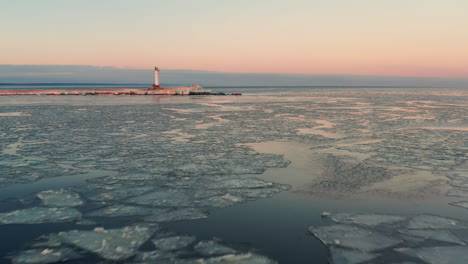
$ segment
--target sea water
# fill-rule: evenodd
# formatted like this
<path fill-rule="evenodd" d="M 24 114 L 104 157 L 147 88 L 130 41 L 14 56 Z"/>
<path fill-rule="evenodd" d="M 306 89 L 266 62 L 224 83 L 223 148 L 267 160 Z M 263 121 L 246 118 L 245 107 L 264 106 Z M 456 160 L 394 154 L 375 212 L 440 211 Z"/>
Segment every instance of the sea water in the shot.
<path fill-rule="evenodd" d="M 435 239 L 433 232 L 419 244 L 414 241 L 423 235 L 404 239 L 399 231 L 404 230 L 421 215 L 429 214 L 462 221 L 468 221 L 468 210 L 462 206 L 468 199 L 467 153 L 468 123 L 466 117 L 468 93 L 467 89 L 421 88 L 323 87 L 209 87 L 211 91 L 243 93 L 243 96 L 26 96 L 0 97 L 0 219 L 1 257 L 19 264 L 24 259 L 42 258 L 50 262 L 56 250 L 70 261 L 98 262 L 104 259 L 128 262 L 165 261 L 174 262 L 204 260 L 219 264 L 226 255 L 256 263 L 328 263 L 330 251 L 335 262 L 352 263 L 360 258 L 383 262 L 400 261 L 430 261 L 431 256 L 419 259 L 397 248 L 410 246 L 424 253 L 427 247 L 460 246 Z M 319 240 L 321 227 L 333 226 L 335 213 L 354 213 L 375 221 L 383 216 L 366 214 L 381 214 L 402 217 L 400 222 L 371 226 L 351 222 L 351 226 L 379 234 L 391 240 L 403 242 L 357 256 L 346 244 L 329 245 Z M 72 241 L 75 236 L 85 237 L 90 245 L 124 233 L 138 243 L 136 248 L 125 241 L 98 250 Z M 174 241 L 165 252 L 151 241 Z M 466 232 L 462 225 L 456 233 L 461 243 L 466 244 Z M 82 89 L 83 85 L 66 84 L 69 89 Z M 179 247 L 180 236 L 190 238 Z M 106 85 L 111 87 L 129 88 L 124 85 Z M 21 85 L 21 90 L 38 87 Z M 450 230 L 433 231 L 446 235 Z M 329 211 L 331 218 L 320 215 Z M 57 87 L 42 85 L 39 89 Z M 87 84 L 88 88 L 103 88 Z"/>

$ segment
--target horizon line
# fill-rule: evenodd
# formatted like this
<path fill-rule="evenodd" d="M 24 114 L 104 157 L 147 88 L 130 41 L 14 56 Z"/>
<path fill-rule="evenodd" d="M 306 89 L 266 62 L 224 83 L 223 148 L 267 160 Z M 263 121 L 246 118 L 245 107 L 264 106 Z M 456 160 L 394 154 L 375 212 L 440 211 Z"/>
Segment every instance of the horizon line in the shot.
<path fill-rule="evenodd" d="M 175 68 L 168 69 L 157 67 L 162 71 L 182 71 L 205 72 L 213 73 L 230 74 L 254 74 L 277 75 L 292 75 L 315 76 L 344 76 L 367 77 L 381 77 L 414 78 L 422 78 L 445 79 L 457 79 L 468 80 L 468 76 L 455 76 L 451 77 L 445 76 L 438 76 L 416 75 L 390 75 L 368 74 L 361 74 L 339 73 L 297 73 L 275 72 L 238 72 L 222 71 L 210 70 L 188 69 L 173 69 Z M 109 66 L 105 66 L 85 64 L 0 64 L 0 66 L 75 66 L 88 67 L 105 68 L 109 68 L 127 70 L 153 70 L 154 65 L 150 68 L 137 68 L 131 67 Z"/>

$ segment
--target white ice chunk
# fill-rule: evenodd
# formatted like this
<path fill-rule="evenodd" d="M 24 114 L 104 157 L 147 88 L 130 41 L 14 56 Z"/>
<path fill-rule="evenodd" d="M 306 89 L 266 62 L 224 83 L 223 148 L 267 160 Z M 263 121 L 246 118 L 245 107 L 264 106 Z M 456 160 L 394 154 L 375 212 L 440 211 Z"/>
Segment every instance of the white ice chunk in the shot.
<path fill-rule="evenodd" d="M 468 224 L 459 220 L 455 219 L 442 217 L 440 216 L 424 214 L 425 215 L 419 215 L 412 218 L 409 223 L 408 226 L 409 229 L 468 229 Z"/>
<path fill-rule="evenodd" d="M 401 240 L 388 237 L 379 233 L 372 231 L 356 227 L 344 225 L 333 225 L 331 226 L 309 227 L 309 231 L 318 238 L 325 244 L 329 246 L 332 245 L 339 245 L 343 247 L 356 249 L 361 251 L 368 252 L 382 249 L 394 246 L 402 242 Z"/>
<path fill-rule="evenodd" d="M 418 258 L 428 263 L 433 264 L 463 264 L 468 263 L 468 248 L 464 246 L 453 246 L 449 247 L 437 247 L 415 248 L 402 248 L 395 250 L 404 254 Z"/>
<path fill-rule="evenodd" d="M 195 237 L 191 236 L 174 236 L 172 237 L 168 237 L 155 240 L 153 240 L 153 242 L 157 249 L 165 251 L 168 251 L 180 249 L 186 247 L 196 241 Z"/>
<path fill-rule="evenodd" d="M 71 208 L 55 208 L 33 207 L 35 208 L 30 208 L 18 210 L 0 214 L 0 224 L 28 224 L 49 223 L 53 223 L 68 222 L 82 218 L 81 217 L 81 213 L 75 209 Z"/>
<path fill-rule="evenodd" d="M 398 222 L 405 220 L 405 217 L 395 215 L 377 214 L 371 214 L 349 213 L 334 213 L 329 216 L 333 221 L 338 223 L 349 224 L 356 224 L 370 226 L 374 226 L 382 224 L 390 224 Z"/>
<path fill-rule="evenodd" d="M 42 202 L 43 206 L 54 207 L 72 207 L 79 206 L 83 204 L 83 202 L 80 198 L 79 194 L 69 191 L 61 189 L 57 191 L 55 190 L 49 190 L 40 192 L 36 195 Z"/>
<path fill-rule="evenodd" d="M 122 260 L 130 257 L 134 255 L 139 247 L 149 239 L 156 230 L 156 227 L 140 226 L 135 225 L 117 229 L 111 229 L 107 230 L 100 228 L 93 231 L 80 231 L 76 230 L 65 232 L 60 232 L 57 237 L 64 243 L 72 245 L 97 254 L 106 259 L 113 260 Z"/>
<path fill-rule="evenodd" d="M 378 255 L 352 250 L 343 249 L 334 247 L 330 247 L 331 260 L 332 258 L 332 263 L 337 264 L 356 264 L 371 260 L 377 257 Z"/>

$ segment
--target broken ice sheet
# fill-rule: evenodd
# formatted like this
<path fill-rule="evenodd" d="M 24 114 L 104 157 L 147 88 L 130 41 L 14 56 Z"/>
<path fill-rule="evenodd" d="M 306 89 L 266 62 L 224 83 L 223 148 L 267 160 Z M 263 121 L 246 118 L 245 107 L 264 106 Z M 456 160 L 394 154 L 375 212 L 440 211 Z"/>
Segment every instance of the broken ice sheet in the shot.
<path fill-rule="evenodd" d="M 102 228 L 97 228 L 93 231 L 81 231 L 75 230 L 58 233 L 55 238 L 61 241 L 62 243 L 72 245 L 97 254 L 103 258 L 111 260 L 121 260 L 126 259 L 136 254 L 138 248 L 149 239 L 158 228 L 155 226 L 141 226 L 135 225 L 117 229 L 112 229 L 106 230 Z"/>
<path fill-rule="evenodd" d="M 366 252 L 369 252 L 394 246 L 402 242 L 401 240 L 388 237 L 379 233 L 372 231 L 356 227 L 345 225 L 330 225 L 332 226 L 309 227 L 309 231 L 318 238 L 325 244 L 329 246 L 332 245 L 338 245 L 342 247 L 351 248 Z"/>
<path fill-rule="evenodd" d="M 49 190 L 40 192 L 36 195 L 41 201 L 44 206 L 51 207 L 72 207 L 79 206 L 83 204 L 83 202 L 80 198 L 79 194 L 65 190 L 62 189 L 58 190 Z"/>
<path fill-rule="evenodd" d="M 239 255 L 230 254 L 218 257 L 209 258 L 209 259 L 202 260 L 198 263 L 215 264 L 227 263 L 238 264 L 276 264 L 277 262 L 268 258 L 267 257 L 256 254 L 251 253 L 248 253 L 244 254 L 237 254 Z"/>
<path fill-rule="evenodd" d="M 453 243 L 463 245 L 465 245 L 465 243 L 449 231 L 447 230 L 400 230 L 399 232 L 407 236 L 411 236 L 419 238 L 430 239 L 445 242 Z"/>
<path fill-rule="evenodd" d="M 419 215 L 412 218 L 409 223 L 408 226 L 409 229 L 468 229 L 468 223 L 455 219 L 438 216 L 434 215 L 424 214 L 423 215 Z"/>
<path fill-rule="evenodd" d="M 457 264 L 468 263 L 468 253 L 467 247 L 461 246 L 449 246 L 447 247 L 437 247 L 415 248 L 404 248 L 394 249 L 398 252 L 411 256 L 418 258 L 428 263 L 433 264 Z"/>
<path fill-rule="evenodd" d="M 119 204 L 115 204 L 110 206 L 95 210 L 86 213 L 86 216 L 93 216 L 108 217 L 131 216 L 136 215 L 134 216 L 151 215 L 157 215 L 166 213 L 169 209 L 153 208 L 149 208 L 136 206 L 132 206 Z"/>
<path fill-rule="evenodd" d="M 19 254 L 12 258 L 12 264 L 40 264 L 55 263 L 60 261 L 64 261 L 81 258 L 79 254 L 73 250 L 69 248 L 55 248 L 51 249 L 45 248 L 47 249 L 33 249 L 19 252 Z"/>
<path fill-rule="evenodd" d="M 195 251 L 199 253 L 204 256 L 217 256 L 221 255 L 232 254 L 236 252 L 234 249 L 230 248 L 219 243 L 215 241 L 201 241 L 194 246 Z"/>
<path fill-rule="evenodd" d="M 405 217 L 393 215 L 377 214 L 372 214 L 350 213 L 333 213 L 330 217 L 332 220 L 338 223 L 349 224 L 356 224 L 370 226 L 374 226 L 382 224 L 390 224 L 398 222 L 405 220 Z"/>
<path fill-rule="evenodd" d="M 206 218 L 207 214 L 197 209 L 193 208 L 179 208 L 181 209 L 177 209 L 160 214 L 157 214 L 145 217 L 144 220 L 148 222 L 165 222 L 170 221 L 191 220 Z"/>
<path fill-rule="evenodd" d="M 155 240 L 153 240 L 153 243 L 157 249 L 164 251 L 170 251 L 180 249 L 186 247 L 196 241 L 195 237 L 191 236 L 171 236 L 173 237 L 168 237 L 162 238 Z"/>
<path fill-rule="evenodd" d="M 337 264 L 356 264 L 371 260 L 377 257 L 378 255 L 363 252 L 352 250 L 343 249 L 334 247 L 330 247 L 330 251 L 332 262 L 332 263 Z"/>
<path fill-rule="evenodd" d="M 50 223 L 55 223 L 68 222 L 76 220 L 81 218 L 81 213 L 75 209 L 71 208 L 55 208 L 33 207 L 35 208 L 30 208 L 13 211 L 4 213 L 0 213 L 0 224 L 27 224 Z"/>

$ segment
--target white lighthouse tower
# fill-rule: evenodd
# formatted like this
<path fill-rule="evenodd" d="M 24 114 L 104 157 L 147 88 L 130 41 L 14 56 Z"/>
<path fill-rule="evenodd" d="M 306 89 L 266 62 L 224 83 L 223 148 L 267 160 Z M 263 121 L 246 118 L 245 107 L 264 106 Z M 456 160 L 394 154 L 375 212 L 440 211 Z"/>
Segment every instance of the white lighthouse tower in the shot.
<path fill-rule="evenodd" d="M 159 71 L 158 67 L 155 67 L 154 70 L 155 71 L 154 80 L 153 88 L 160 88 L 159 77 Z"/>

